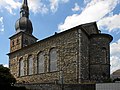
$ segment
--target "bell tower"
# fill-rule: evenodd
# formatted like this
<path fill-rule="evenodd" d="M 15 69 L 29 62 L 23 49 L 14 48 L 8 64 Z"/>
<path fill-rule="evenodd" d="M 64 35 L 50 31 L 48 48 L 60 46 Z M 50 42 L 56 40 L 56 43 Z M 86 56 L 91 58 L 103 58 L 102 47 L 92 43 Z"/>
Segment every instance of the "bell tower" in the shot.
<path fill-rule="evenodd" d="M 8 39 L 10 39 L 10 53 L 18 50 L 23 48 L 24 47 L 25 47 L 34 43 L 37 41 L 37 38 L 32 35 L 33 31 L 32 23 L 29 19 L 29 9 L 28 5 L 27 0 L 23 0 L 21 9 L 20 10 L 20 18 L 16 21 L 15 25 L 16 33 Z"/>

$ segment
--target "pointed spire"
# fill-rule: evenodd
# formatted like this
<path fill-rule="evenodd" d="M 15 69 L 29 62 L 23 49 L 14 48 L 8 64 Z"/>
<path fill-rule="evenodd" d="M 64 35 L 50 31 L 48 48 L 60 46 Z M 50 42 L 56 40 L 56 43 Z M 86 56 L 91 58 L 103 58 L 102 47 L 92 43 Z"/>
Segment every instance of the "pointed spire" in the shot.
<path fill-rule="evenodd" d="M 25 17 L 29 18 L 29 9 L 28 5 L 27 0 L 23 0 L 23 1 L 20 13 L 21 15 L 21 17 Z"/>
<path fill-rule="evenodd" d="M 27 4 L 27 0 L 23 0 L 23 4 L 27 6 L 29 6 Z"/>
<path fill-rule="evenodd" d="M 15 28 L 17 33 L 22 31 L 23 32 L 27 33 L 28 34 L 32 35 L 33 30 L 32 23 L 29 19 L 29 9 L 28 5 L 27 0 L 23 0 L 22 5 L 20 12 L 20 18 L 16 21 Z"/>

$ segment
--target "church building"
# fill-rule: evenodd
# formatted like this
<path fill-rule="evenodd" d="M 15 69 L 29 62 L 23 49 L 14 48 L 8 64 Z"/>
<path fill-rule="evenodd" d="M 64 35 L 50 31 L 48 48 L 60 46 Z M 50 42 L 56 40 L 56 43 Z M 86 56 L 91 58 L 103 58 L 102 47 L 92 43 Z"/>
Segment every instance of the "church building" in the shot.
<path fill-rule="evenodd" d="M 10 40 L 10 53 L 8 54 L 9 58 L 9 67 L 12 74 L 16 79 L 18 83 L 53 83 L 57 82 L 58 83 L 63 82 L 66 84 L 77 84 L 91 82 L 102 82 L 110 78 L 110 43 L 113 39 L 111 35 L 107 34 L 101 33 L 96 24 L 96 22 L 89 23 L 80 25 L 59 33 L 55 33 L 55 34 L 42 40 L 38 40 L 33 34 L 32 35 L 33 31 L 32 23 L 29 18 L 29 8 L 27 2 L 27 0 L 23 0 L 23 2 L 22 6 L 20 10 L 20 18 L 17 20 L 15 25 L 16 33 L 9 38 Z"/>

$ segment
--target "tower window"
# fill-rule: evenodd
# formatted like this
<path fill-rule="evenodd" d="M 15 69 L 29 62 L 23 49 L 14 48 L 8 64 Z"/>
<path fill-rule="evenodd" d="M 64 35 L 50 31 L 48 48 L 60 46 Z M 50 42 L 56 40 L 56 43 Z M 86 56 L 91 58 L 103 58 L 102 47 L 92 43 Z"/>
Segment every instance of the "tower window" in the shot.
<path fill-rule="evenodd" d="M 17 39 L 17 44 L 19 44 L 19 39 Z"/>
<path fill-rule="evenodd" d="M 51 49 L 50 52 L 50 63 L 49 61 L 50 65 L 50 72 L 55 71 L 57 71 L 57 57 L 58 59 L 57 55 L 57 51 L 54 47 L 54 49 Z"/>
<path fill-rule="evenodd" d="M 12 46 L 14 46 L 14 39 L 12 42 Z"/>
<path fill-rule="evenodd" d="M 26 38 L 24 44 L 25 42 L 25 46 L 29 45 L 28 44 L 28 40 Z"/>

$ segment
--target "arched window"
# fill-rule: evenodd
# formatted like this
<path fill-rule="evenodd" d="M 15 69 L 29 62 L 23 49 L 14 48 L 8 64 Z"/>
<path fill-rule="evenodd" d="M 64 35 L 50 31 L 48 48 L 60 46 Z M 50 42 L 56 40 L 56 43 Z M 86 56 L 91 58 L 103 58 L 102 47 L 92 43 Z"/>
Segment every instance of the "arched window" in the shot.
<path fill-rule="evenodd" d="M 14 39 L 12 42 L 12 46 L 14 46 L 15 42 L 14 44 Z"/>
<path fill-rule="evenodd" d="M 17 44 L 19 44 L 19 39 L 17 39 Z"/>
<path fill-rule="evenodd" d="M 103 63 L 106 64 L 107 62 L 107 51 L 105 47 L 103 47 L 102 50 L 102 55 L 104 59 Z"/>
<path fill-rule="evenodd" d="M 19 62 L 19 74 L 20 76 L 24 76 L 24 61 L 22 57 Z"/>
<path fill-rule="evenodd" d="M 54 49 L 51 49 L 50 52 L 50 63 L 49 61 L 50 65 L 50 72 L 55 71 L 57 71 L 57 51 L 54 47 Z"/>
<path fill-rule="evenodd" d="M 34 57 L 30 56 L 28 58 L 28 75 L 32 75 L 33 73 L 33 58 Z"/>
<path fill-rule="evenodd" d="M 42 52 L 38 54 L 38 73 L 44 73 L 44 60 L 45 62 L 44 53 Z"/>

